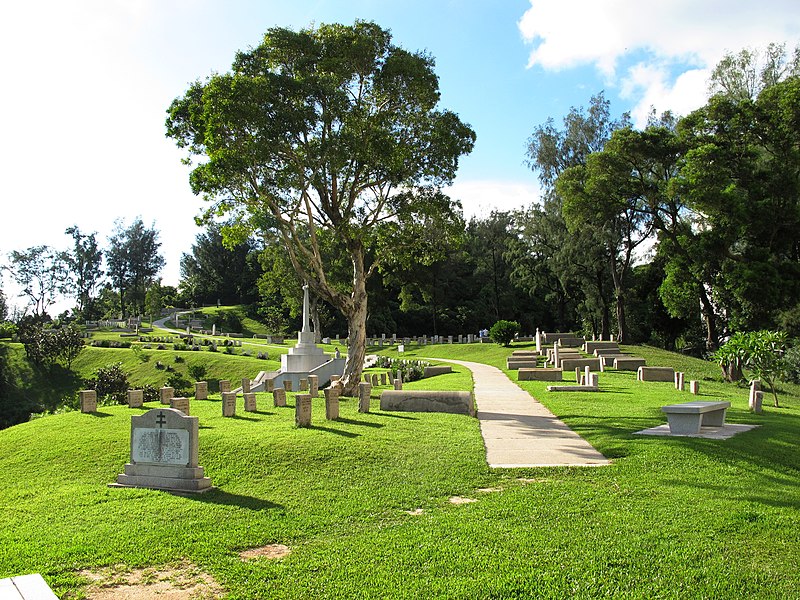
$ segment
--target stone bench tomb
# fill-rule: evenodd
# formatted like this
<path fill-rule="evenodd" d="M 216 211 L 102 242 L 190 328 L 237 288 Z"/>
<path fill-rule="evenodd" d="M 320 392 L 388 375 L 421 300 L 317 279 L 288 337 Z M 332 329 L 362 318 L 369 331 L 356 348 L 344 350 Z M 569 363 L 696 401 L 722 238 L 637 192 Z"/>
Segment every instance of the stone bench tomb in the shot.
<path fill-rule="evenodd" d="M 623 357 L 615 357 L 613 361 L 613 366 L 616 370 L 637 371 L 637 380 L 638 378 L 638 370 L 646 365 L 646 361 L 645 358 L 625 356 Z"/>
<path fill-rule="evenodd" d="M 425 412 L 437 412 L 463 414 L 471 416 L 475 416 L 475 409 L 471 392 L 463 391 L 400 390 L 386 390 L 381 393 L 380 400 L 380 409 L 386 411 Z"/>
<path fill-rule="evenodd" d="M 518 381 L 563 381 L 563 369 L 535 368 L 520 368 L 518 371 Z"/>
<path fill-rule="evenodd" d="M 675 373 L 674 369 L 671 367 L 654 367 L 640 366 L 637 371 L 637 381 L 658 382 L 670 382 L 674 383 Z"/>
<path fill-rule="evenodd" d="M 665 406 L 660 409 L 667 415 L 670 432 L 675 435 L 690 435 L 699 434 L 702 427 L 723 427 L 725 423 L 725 413 L 730 406 L 730 402 L 724 401 L 698 401 Z"/>

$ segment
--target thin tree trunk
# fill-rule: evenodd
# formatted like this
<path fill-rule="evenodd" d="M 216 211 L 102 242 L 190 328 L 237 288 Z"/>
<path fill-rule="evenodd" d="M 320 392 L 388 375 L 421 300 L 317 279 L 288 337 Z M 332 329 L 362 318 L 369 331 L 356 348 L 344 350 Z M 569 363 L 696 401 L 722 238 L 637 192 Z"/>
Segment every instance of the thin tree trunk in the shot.
<path fill-rule="evenodd" d="M 361 282 L 356 281 L 352 301 L 351 310 L 346 316 L 348 323 L 348 352 L 342 377 L 343 389 L 343 395 L 353 397 L 357 395 L 359 382 L 362 374 L 366 351 L 366 326 L 368 307 L 365 281 L 362 278 Z"/>
<path fill-rule="evenodd" d="M 314 331 L 315 343 L 320 344 L 322 340 L 322 336 L 319 312 L 319 299 L 315 294 L 310 301 L 310 308 L 311 320 Z"/>
<path fill-rule="evenodd" d="M 707 335 L 706 344 L 707 350 L 716 350 L 718 343 L 718 336 L 716 326 L 716 317 L 711 303 L 704 286 L 701 281 L 699 285 L 700 293 L 700 299 L 702 307 L 702 313 L 703 317 L 706 322 L 706 327 Z"/>

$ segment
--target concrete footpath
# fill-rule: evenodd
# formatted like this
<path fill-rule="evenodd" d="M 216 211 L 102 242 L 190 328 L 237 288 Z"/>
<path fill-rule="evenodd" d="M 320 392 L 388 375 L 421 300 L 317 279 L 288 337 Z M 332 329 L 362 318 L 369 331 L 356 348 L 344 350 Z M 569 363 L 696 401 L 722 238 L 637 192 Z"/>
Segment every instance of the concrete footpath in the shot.
<path fill-rule="evenodd" d="M 474 393 L 482 435 L 485 443 L 488 465 L 494 468 L 540 467 L 551 466 L 600 466 L 612 463 L 542 405 L 495 367 L 479 363 L 455 360 L 431 359 L 461 365 L 473 371 Z"/>

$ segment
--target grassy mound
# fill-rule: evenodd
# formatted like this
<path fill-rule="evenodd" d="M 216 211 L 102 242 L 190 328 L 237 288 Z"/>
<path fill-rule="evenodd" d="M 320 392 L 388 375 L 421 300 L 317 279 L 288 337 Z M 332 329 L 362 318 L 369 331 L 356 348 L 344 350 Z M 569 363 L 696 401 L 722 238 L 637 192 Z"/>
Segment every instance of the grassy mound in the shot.
<path fill-rule="evenodd" d="M 98 416 L 73 413 L 47 417 L 0 432 L 0 470 L 7 485 L 0 487 L 0 577 L 40 571 L 60 596 L 79 597 L 87 582 L 80 570 L 118 565 L 134 568 L 189 562 L 213 576 L 232 598 L 383 598 L 662 597 L 789 598 L 800 588 L 796 559 L 800 546 L 799 448 L 800 396 L 794 386 L 784 390 L 782 409 L 767 408 L 762 416 L 746 413 L 746 390 L 716 382 L 715 366 L 686 358 L 687 379 L 701 379 L 702 392 L 732 399 L 729 421 L 756 423 L 762 427 L 726 441 L 636 436 L 634 432 L 664 421 L 657 408 L 666 400 L 681 401 L 668 384 L 635 382 L 630 374 L 604 373 L 600 384 L 610 390 L 599 394 L 547 394 L 534 382 L 522 384 L 614 461 L 611 467 L 489 470 L 477 421 L 463 416 L 438 414 L 356 413 L 356 400 L 343 400 L 341 421 L 325 422 L 323 400 L 315 400 L 313 428 L 296 430 L 292 408 L 273 408 L 267 395 L 259 395 L 259 413 L 239 413 L 236 419 L 222 419 L 219 398 L 192 404 L 192 413 L 200 417 L 200 462 L 218 489 L 198 497 L 181 497 L 155 491 L 106 488 L 127 461 L 130 415 L 139 413 L 122 406 L 102 407 Z M 509 349 L 478 345 L 424 347 L 414 354 L 502 363 Z M 283 559 L 240 559 L 240 551 L 281 543 L 293 551 Z M 458 366 L 454 375 L 439 376 L 423 384 L 468 389 L 470 377 Z M 680 357 L 652 349 L 650 364 L 671 364 Z M 453 495 L 477 501 L 453 504 Z"/>

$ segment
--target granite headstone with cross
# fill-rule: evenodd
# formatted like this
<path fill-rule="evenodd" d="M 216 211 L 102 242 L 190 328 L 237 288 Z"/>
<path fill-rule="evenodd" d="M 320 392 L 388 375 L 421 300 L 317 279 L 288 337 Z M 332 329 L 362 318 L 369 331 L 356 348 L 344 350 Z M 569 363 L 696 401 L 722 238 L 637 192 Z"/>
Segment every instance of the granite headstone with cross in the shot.
<path fill-rule="evenodd" d="M 212 488 L 210 478 L 204 476 L 204 469 L 198 465 L 198 440 L 199 422 L 198 417 L 186 416 L 178 410 L 167 408 L 155 408 L 142 415 L 131 417 L 130 462 L 125 465 L 123 473 L 118 475 L 116 483 L 108 484 L 112 487 L 138 487 L 188 493 L 202 493 Z"/>

